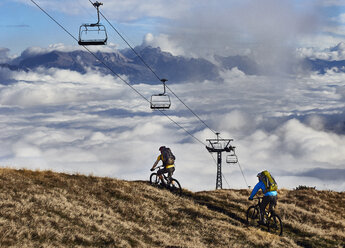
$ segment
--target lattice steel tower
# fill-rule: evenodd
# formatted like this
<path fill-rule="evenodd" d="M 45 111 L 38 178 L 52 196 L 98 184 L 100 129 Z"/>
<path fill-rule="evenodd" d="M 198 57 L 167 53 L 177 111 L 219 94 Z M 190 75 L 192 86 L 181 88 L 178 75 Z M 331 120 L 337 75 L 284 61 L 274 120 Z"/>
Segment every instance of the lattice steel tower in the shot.
<path fill-rule="evenodd" d="M 217 139 L 207 139 L 205 140 L 209 142 L 209 146 L 206 146 L 206 149 L 211 153 L 217 153 L 217 168 L 216 185 L 216 189 L 220 188 L 221 190 L 222 188 L 222 152 L 229 152 L 234 151 L 235 147 L 230 145 L 230 142 L 234 140 L 232 139 L 220 139 L 219 137 L 219 133 L 216 133 L 217 137 Z"/>

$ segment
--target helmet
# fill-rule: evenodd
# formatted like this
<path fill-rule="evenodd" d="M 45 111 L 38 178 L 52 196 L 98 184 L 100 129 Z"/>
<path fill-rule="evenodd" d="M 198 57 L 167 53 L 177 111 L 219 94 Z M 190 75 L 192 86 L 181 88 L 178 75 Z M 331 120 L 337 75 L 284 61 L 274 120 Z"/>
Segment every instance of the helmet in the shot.
<path fill-rule="evenodd" d="M 260 180 L 262 177 L 262 172 L 261 172 L 257 174 L 257 176 Z"/>
<path fill-rule="evenodd" d="M 166 148 L 165 146 L 161 146 L 159 149 L 159 151 L 161 151 Z"/>

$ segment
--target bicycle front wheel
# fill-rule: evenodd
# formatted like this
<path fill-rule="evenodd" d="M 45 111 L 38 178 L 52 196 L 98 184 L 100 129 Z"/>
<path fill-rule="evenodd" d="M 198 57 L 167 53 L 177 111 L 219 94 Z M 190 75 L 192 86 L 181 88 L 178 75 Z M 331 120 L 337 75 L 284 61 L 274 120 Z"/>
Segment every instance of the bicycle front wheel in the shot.
<path fill-rule="evenodd" d="M 249 207 L 247 211 L 246 216 L 247 225 L 250 226 L 256 226 L 259 219 L 259 211 L 257 206 L 253 206 Z"/>
<path fill-rule="evenodd" d="M 281 236 L 283 233 L 283 225 L 281 219 L 278 215 L 274 214 L 269 218 L 268 223 L 268 231 L 274 234 Z"/>
<path fill-rule="evenodd" d="M 172 177 L 169 185 L 169 188 L 171 192 L 180 196 L 182 193 L 182 189 L 180 183 L 175 179 L 173 178 Z"/>
<path fill-rule="evenodd" d="M 158 173 L 152 173 L 150 176 L 150 184 L 154 186 L 158 186 L 160 182 L 160 179 L 158 175 L 156 174 Z"/>

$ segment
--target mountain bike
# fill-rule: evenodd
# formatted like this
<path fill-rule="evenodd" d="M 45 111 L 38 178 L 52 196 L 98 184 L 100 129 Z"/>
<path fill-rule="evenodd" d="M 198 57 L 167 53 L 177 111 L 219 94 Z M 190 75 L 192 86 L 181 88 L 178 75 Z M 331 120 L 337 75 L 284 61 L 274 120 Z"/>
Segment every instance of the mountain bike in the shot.
<path fill-rule="evenodd" d="M 150 181 L 151 185 L 159 187 L 163 187 L 168 189 L 169 190 L 173 193 L 180 195 L 182 194 L 182 189 L 180 183 L 175 178 L 171 177 L 168 176 L 168 173 L 166 173 L 162 174 L 163 178 L 163 180 L 160 179 L 156 172 L 155 172 L 150 175 Z M 160 167 L 156 167 L 155 170 L 163 168 L 163 166 L 158 166 Z"/>
<path fill-rule="evenodd" d="M 264 217 L 264 224 L 258 224 L 267 227 L 268 231 L 274 234 L 280 235 L 280 237 L 283 233 L 283 224 L 279 215 L 276 214 L 274 210 L 270 207 L 269 211 L 265 210 Z M 252 226 L 257 226 L 260 219 L 260 205 L 262 202 L 262 198 L 264 197 L 257 197 L 253 199 L 259 200 L 257 204 L 249 207 L 246 213 L 246 215 L 247 225 Z"/>

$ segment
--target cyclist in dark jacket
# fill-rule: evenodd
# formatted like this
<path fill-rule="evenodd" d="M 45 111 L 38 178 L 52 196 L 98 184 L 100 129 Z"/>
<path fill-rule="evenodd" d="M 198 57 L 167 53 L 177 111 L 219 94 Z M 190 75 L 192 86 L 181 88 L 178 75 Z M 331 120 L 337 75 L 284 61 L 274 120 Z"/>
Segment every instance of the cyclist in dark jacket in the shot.
<path fill-rule="evenodd" d="M 259 224 L 264 224 L 264 215 L 265 209 L 268 204 L 270 204 L 269 206 L 270 210 L 273 210 L 277 203 L 277 192 L 276 190 L 272 191 L 267 191 L 266 187 L 263 181 L 263 176 L 265 176 L 261 173 L 260 172 L 257 176 L 259 181 L 254 187 L 249 198 L 249 200 L 253 200 L 253 198 L 257 193 L 260 189 L 261 189 L 264 194 L 263 200 L 262 201 L 260 205 L 261 214 L 260 217 Z"/>
<path fill-rule="evenodd" d="M 161 162 L 162 160 L 164 168 L 158 170 L 157 173 L 157 174 L 161 180 L 161 182 L 164 182 L 162 174 L 167 173 L 168 173 L 168 178 L 170 179 L 172 175 L 175 170 L 175 166 L 174 163 L 170 164 L 166 163 L 168 162 L 164 162 L 165 160 L 163 157 L 163 151 L 168 148 L 164 147 L 166 146 L 161 146 L 159 149 L 159 150 L 161 153 L 157 158 L 151 169 L 152 172 L 158 164 L 160 160 Z"/>

